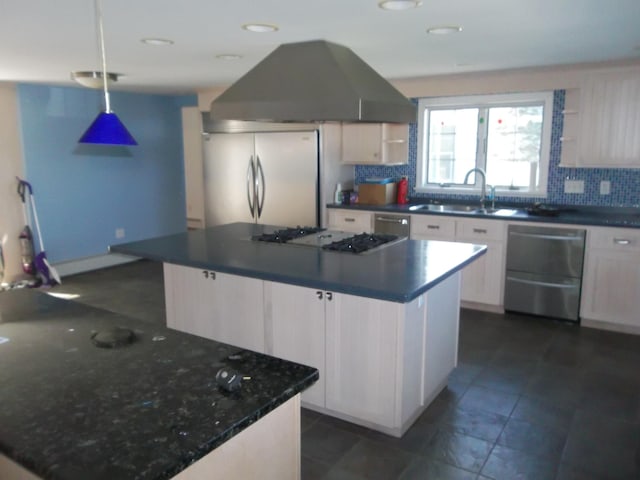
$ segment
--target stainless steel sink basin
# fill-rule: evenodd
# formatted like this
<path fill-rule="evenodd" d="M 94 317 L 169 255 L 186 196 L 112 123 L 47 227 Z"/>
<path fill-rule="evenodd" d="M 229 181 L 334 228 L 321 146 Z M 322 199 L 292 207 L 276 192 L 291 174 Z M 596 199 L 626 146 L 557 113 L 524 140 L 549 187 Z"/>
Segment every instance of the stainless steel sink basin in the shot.
<path fill-rule="evenodd" d="M 417 205 L 410 207 L 410 211 L 418 211 L 423 210 L 435 212 L 452 213 L 469 213 L 502 216 L 510 216 L 515 214 L 518 210 L 501 208 L 493 209 L 492 208 L 480 209 L 478 205 L 452 204 L 423 204 L 421 205 Z"/>
<path fill-rule="evenodd" d="M 417 205 L 414 207 L 410 207 L 411 210 L 424 210 L 440 212 L 473 212 L 479 209 L 477 205 L 470 205 L 448 204 L 438 205 L 426 204 L 424 205 Z"/>

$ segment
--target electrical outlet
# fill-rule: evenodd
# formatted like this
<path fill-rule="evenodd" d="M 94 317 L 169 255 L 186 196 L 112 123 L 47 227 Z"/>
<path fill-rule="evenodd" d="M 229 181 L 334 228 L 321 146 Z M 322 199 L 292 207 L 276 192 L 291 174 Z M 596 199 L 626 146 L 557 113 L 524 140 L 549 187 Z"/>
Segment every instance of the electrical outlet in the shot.
<path fill-rule="evenodd" d="M 115 232 L 115 236 L 117 239 L 121 239 L 125 237 L 125 229 L 123 228 L 116 228 Z"/>
<path fill-rule="evenodd" d="M 566 179 L 565 182 L 564 191 L 565 193 L 582 194 L 584 193 L 584 180 L 570 180 Z"/>
<path fill-rule="evenodd" d="M 600 182 L 600 195 L 609 195 L 610 193 L 611 186 L 611 182 L 607 180 L 605 180 Z"/>

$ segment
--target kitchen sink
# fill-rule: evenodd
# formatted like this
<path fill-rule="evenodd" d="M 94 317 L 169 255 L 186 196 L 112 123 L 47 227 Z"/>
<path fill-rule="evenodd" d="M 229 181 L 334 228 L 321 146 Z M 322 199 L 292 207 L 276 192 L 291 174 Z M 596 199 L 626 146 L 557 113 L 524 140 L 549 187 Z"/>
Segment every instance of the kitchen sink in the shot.
<path fill-rule="evenodd" d="M 411 207 L 410 206 L 410 210 L 424 210 L 440 212 L 473 212 L 480 209 L 475 205 L 445 204 L 440 205 L 428 204 L 418 205 Z"/>
<path fill-rule="evenodd" d="M 515 214 L 518 210 L 503 208 L 488 208 L 482 209 L 477 205 L 455 204 L 424 204 L 420 205 L 415 205 L 410 207 L 410 211 L 419 211 L 423 210 L 435 212 L 452 213 L 467 213 L 502 216 L 510 216 Z"/>

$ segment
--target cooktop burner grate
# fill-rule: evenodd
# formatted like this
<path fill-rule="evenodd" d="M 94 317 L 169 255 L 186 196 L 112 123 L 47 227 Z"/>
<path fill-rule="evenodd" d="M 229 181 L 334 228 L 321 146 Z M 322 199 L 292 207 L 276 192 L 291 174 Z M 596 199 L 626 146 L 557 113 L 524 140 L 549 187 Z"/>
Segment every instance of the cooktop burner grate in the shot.
<path fill-rule="evenodd" d="M 356 253 L 362 253 L 385 244 L 396 240 L 400 237 L 396 235 L 380 234 L 372 234 L 362 233 L 348 238 L 325 245 L 322 248 L 326 250 Z"/>
<path fill-rule="evenodd" d="M 277 230 L 272 233 L 266 233 L 253 237 L 253 240 L 275 243 L 285 243 L 291 240 L 316 233 L 325 230 L 318 227 L 298 226 L 294 228 L 288 228 Z"/>

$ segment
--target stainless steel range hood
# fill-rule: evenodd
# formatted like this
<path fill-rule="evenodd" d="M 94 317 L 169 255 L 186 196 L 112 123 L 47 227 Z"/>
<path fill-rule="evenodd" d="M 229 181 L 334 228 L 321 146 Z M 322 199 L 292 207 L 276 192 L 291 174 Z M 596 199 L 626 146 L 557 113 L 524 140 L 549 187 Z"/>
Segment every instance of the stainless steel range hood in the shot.
<path fill-rule="evenodd" d="M 281 45 L 231 86 L 212 102 L 210 114 L 213 120 L 236 120 L 290 122 L 377 122 L 408 123 L 416 120 L 416 107 L 394 87 L 348 48 L 331 42 L 319 40 Z"/>

